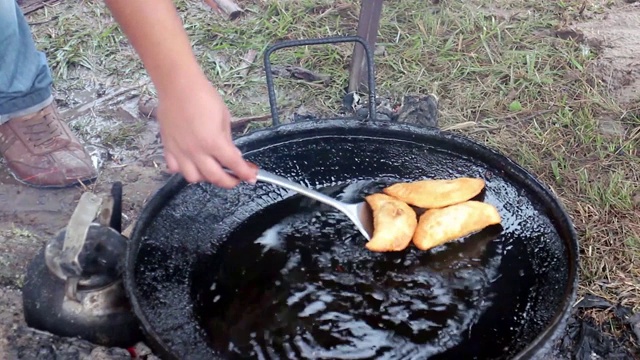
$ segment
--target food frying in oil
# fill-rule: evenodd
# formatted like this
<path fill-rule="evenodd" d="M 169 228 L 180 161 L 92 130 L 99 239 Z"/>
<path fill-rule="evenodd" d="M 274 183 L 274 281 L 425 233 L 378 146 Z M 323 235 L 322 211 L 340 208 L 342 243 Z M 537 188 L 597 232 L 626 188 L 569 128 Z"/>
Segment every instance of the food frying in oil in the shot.
<path fill-rule="evenodd" d="M 374 230 L 372 238 L 365 244 L 366 248 L 372 251 L 379 252 L 400 251 L 405 249 L 410 244 L 417 225 L 417 217 L 415 211 L 405 203 L 382 193 L 376 193 L 365 198 L 373 212 L 374 226 Z"/>
<path fill-rule="evenodd" d="M 384 193 L 406 203 L 420 208 L 429 209 L 440 208 L 468 201 L 480 193 L 485 186 L 485 181 L 480 178 L 474 178 L 465 177 L 453 179 L 434 179 L 409 182 L 396 183 L 383 189 Z"/>

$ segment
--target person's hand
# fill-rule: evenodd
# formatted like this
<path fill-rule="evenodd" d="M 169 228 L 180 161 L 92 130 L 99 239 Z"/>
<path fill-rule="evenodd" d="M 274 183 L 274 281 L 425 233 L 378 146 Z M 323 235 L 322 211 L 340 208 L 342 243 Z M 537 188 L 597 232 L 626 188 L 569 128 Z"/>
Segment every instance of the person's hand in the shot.
<path fill-rule="evenodd" d="M 220 95 L 207 80 L 203 79 L 191 83 L 188 90 L 182 91 L 175 89 L 169 93 L 160 94 L 157 114 L 168 168 L 170 172 L 179 172 L 190 182 L 206 181 L 218 186 L 229 189 L 235 186 L 242 180 L 255 184 L 257 168 L 244 160 L 240 151 L 232 141 L 230 125 L 231 116 Z M 237 177 L 232 176 L 224 171 L 223 167 L 230 169 Z"/>

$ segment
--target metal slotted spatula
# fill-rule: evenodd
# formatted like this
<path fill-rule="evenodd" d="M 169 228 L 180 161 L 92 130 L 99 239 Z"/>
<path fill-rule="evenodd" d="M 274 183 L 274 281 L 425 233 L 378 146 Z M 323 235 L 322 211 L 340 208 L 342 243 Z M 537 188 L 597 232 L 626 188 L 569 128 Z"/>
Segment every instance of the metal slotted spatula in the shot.
<path fill-rule="evenodd" d="M 353 204 L 345 203 L 335 199 L 316 191 L 303 186 L 278 175 L 259 169 L 257 175 L 257 180 L 263 182 L 268 183 L 288 189 L 328 205 L 342 212 L 349 218 L 364 237 L 369 241 L 373 235 L 373 222 L 372 211 L 369 205 L 365 201 Z M 231 174 L 229 170 L 226 171 Z"/>

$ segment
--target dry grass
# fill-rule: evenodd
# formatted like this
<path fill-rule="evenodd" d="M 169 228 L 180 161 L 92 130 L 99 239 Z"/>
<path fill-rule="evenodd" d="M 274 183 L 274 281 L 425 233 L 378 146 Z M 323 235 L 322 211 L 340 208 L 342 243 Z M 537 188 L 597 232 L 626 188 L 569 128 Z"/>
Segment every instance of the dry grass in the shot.
<path fill-rule="evenodd" d="M 579 231 L 582 251 L 581 291 L 593 293 L 640 310 L 640 272 L 636 265 L 640 259 L 640 160 L 638 146 L 640 139 L 640 108 L 628 107 L 623 109 L 610 98 L 589 67 L 598 52 L 583 45 L 553 37 L 553 29 L 585 12 L 603 11 L 612 4 L 580 1 L 548 2 L 509 0 L 443 1 L 438 6 L 426 1 L 396 0 L 385 3 L 379 42 L 387 51 L 376 57 L 378 90 L 381 96 L 397 101 L 405 94 L 435 92 L 441 99 L 442 126 L 473 122 L 456 130 L 499 149 L 533 172 L 556 192 L 570 212 Z M 178 1 L 187 31 L 191 34 L 194 48 L 212 80 L 222 91 L 231 109 L 237 116 L 261 114 L 268 111 L 261 63 L 247 76 L 240 76 L 242 54 L 251 49 L 260 50 L 280 39 L 299 39 L 354 34 L 358 8 L 358 1 L 265 0 L 249 2 L 241 2 L 250 11 L 245 18 L 233 23 L 213 14 L 200 2 Z M 53 20 L 35 27 L 38 44 L 48 53 L 56 77 L 59 94 L 87 84 L 105 86 L 121 85 L 145 78 L 141 65 L 101 5 L 86 2 L 79 6 L 74 2 L 33 15 L 33 22 Z M 346 81 L 351 45 L 340 46 L 300 48 L 278 52 L 273 60 L 275 64 L 286 62 L 331 75 L 332 85 L 323 87 L 278 79 L 277 84 L 281 106 L 291 108 L 304 107 L 322 115 L 338 107 Z M 624 124 L 626 131 L 609 133 L 602 131 L 602 119 Z"/>

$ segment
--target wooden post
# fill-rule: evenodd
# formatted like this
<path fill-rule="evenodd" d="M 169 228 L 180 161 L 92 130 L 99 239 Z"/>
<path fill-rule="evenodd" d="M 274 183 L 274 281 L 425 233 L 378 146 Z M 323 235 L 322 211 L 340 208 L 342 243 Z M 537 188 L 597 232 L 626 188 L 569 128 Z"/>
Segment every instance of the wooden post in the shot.
<path fill-rule="evenodd" d="M 368 44 L 374 51 L 377 38 L 382 10 L 383 0 L 362 0 L 358 24 L 357 35 L 365 39 Z M 350 92 L 367 89 L 367 82 L 366 61 L 363 47 L 359 43 L 355 43 L 351 61 L 348 91 Z"/>

